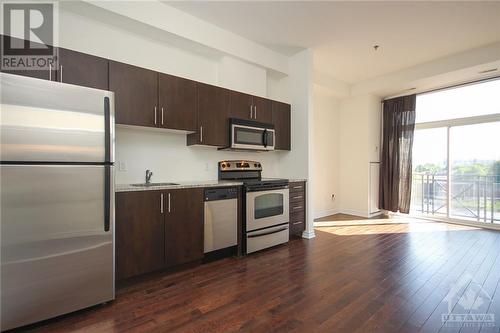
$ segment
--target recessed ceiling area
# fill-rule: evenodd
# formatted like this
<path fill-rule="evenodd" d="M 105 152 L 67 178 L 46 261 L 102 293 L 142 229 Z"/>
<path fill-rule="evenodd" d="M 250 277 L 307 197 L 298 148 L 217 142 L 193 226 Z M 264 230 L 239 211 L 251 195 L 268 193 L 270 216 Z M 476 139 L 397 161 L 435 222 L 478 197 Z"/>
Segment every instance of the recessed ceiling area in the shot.
<path fill-rule="evenodd" d="M 232 1 L 192 1 L 168 2 L 164 3 L 232 32 L 265 45 L 281 53 L 289 55 L 306 48 L 313 48 L 315 70 L 351 84 L 464 51 L 500 41 L 500 2 L 423 2 L 413 1 L 391 2 L 366 2 L 348 1 L 344 2 L 286 1 L 271 2 L 263 1 L 248 2 Z M 378 50 L 374 51 L 373 45 L 379 45 Z"/>

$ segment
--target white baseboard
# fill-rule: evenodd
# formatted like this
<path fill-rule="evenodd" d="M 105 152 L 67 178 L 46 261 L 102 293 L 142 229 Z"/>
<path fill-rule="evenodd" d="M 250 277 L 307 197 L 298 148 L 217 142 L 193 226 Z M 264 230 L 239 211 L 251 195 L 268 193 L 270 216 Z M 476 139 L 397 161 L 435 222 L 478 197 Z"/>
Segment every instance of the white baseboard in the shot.
<path fill-rule="evenodd" d="M 316 212 L 314 214 L 314 219 L 316 219 L 332 215 L 337 214 L 340 212 L 338 209 L 329 209 L 331 210 L 327 210 Z"/>
<path fill-rule="evenodd" d="M 379 212 L 370 213 L 369 216 L 370 218 L 373 217 L 381 215 L 385 214 L 384 213 L 383 211 L 377 211 Z"/>
<path fill-rule="evenodd" d="M 315 237 L 315 233 L 313 228 L 312 230 L 308 231 L 307 230 L 303 231 L 302 236 L 302 238 L 311 239 Z"/>
<path fill-rule="evenodd" d="M 339 212 L 339 213 L 344 214 L 357 216 L 362 217 L 369 218 L 370 216 L 367 212 L 363 212 L 354 210 L 345 209 L 341 209 Z"/>

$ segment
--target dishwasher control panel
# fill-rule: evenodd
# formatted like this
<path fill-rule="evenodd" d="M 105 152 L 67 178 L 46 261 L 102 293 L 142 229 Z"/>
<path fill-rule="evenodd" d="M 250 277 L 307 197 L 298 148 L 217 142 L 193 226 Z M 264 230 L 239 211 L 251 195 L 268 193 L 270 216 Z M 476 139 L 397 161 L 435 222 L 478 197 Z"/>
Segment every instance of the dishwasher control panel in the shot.
<path fill-rule="evenodd" d="M 238 189 L 234 187 L 230 187 L 232 188 L 218 188 L 206 189 L 204 192 L 204 200 L 207 201 L 222 200 L 233 199 L 237 198 L 238 194 Z"/>

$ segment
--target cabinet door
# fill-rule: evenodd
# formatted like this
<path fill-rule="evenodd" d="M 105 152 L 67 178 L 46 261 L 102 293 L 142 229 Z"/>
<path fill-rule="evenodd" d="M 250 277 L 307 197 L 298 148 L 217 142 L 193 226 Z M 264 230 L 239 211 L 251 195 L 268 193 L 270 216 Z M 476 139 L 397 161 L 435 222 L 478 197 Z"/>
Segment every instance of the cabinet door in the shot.
<path fill-rule="evenodd" d="M 167 266 L 172 266 L 197 260 L 203 258 L 204 227 L 203 223 L 204 219 L 203 213 L 204 209 L 203 191 L 200 187 L 195 189 L 186 189 L 172 190 L 167 193 L 166 198 L 165 237 L 165 257 Z"/>
<path fill-rule="evenodd" d="M 136 192 L 122 192 L 116 193 L 116 221 L 115 225 L 116 235 L 115 252 L 116 250 L 116 275 L 117 279 L 122 279 L 160 269 L 164 266 L 164 247 L 165 241 L 164 216 L 161 212 L 161 192 L 157 191 L 138 191 Z"/>
<path fill-rule="evenodd" d="M 276 138 L 275 149 L 280 150 L 291 150 L 291 117 L 290 106 L 289 104 L 273 101 L 272 104 L 272 122 L 275 127 L 275 136 Z"/>
<path fill-rule="evenodd" d="M 159 76 L 159 105 L 160 109 L 159 120 L 160 126 L 166 128 L 179 130 L 196 131 L 196 82 L 182 78 L 160 73 Z"/>
<path fill-rule="evenodd" d="M 1 71 L 5 73 L 13 74 L 30 77 L 48 80 L 54 81 L 56 78 L 56 68 L 54 63 L 54 67 L 49 67 L 42 69 L 31 70 L 19 69 L 2 69 Z M 0 49 L 0 61 L 3 62 L 8 60 L 3 57 L 5 51 L 4 47 L 8 42 L 8 45 L 13 45 L 10 43 L 29 43 L 29 41 L 24 40 L 8 36 L 1 35 Z M 53 53 L 53 47 L 48 45 L 42 46 L 42 44 L 32 42 L 32 44 L 36 44 L 39 47 L 48 47 L 47 52 Z M 22 54 L 29 57 L 31 56 L 36 57 L 38 54 L 34 52 L 31 54 L 28 50 L 27 54 Z"/>
<path fill-rule="evenodd" d="M 252 100 L 252 96 L 250 95 L 234 91 L 230 91 L 230 102 L 229 113 L 230 117 L 240 119 L 253 120 Z"/>
<path fill-rule="evenodd" d="M 108 90 L 108 60 L 106 59 L 74 51 L 62 48 L 59 48 L 59 67 L 57 73 L 57 81 L 72 84 L 104 90 Z"/>
<path fill-rule="evenodd" d="M 229 90 L 214 86 L 198 83 L 197 86 L 197 114 L 198 122 L 197 133 L 188 135 L 187 141 L 189 145 L 194 144 L 198 144 L 223 147 L 228 145 L 229 135 L 228 117 L 229 105 Z"/>
<path fill-rule="evenodd" d="M 115 92 L 115 103 L 116 123 L 121 124 L 142 126 L 157 127 L 158 123 L 157 100 L 158 102 L 158 73 L 153 71 L 113 61 L 109 61 L 109 90 Z"/>
<path fill-rule="evenodd" d="M 272 101 L 267 99 L 255 96 L 253 96 L 254 114 L 254 120 L 264 123 L 268 123 L 268 124 L 272 123 Z"/>

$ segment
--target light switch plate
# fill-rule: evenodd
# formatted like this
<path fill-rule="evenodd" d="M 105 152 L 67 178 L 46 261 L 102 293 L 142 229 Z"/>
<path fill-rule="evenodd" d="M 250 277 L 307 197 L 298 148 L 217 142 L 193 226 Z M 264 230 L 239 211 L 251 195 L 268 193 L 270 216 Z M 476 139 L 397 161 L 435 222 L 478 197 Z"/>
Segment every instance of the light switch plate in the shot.
<path fill-rule="evenodd" d="M 118 164 L 119 171 L 127 171 L 127 166 L 126 162 L 119 162 Z"/>

